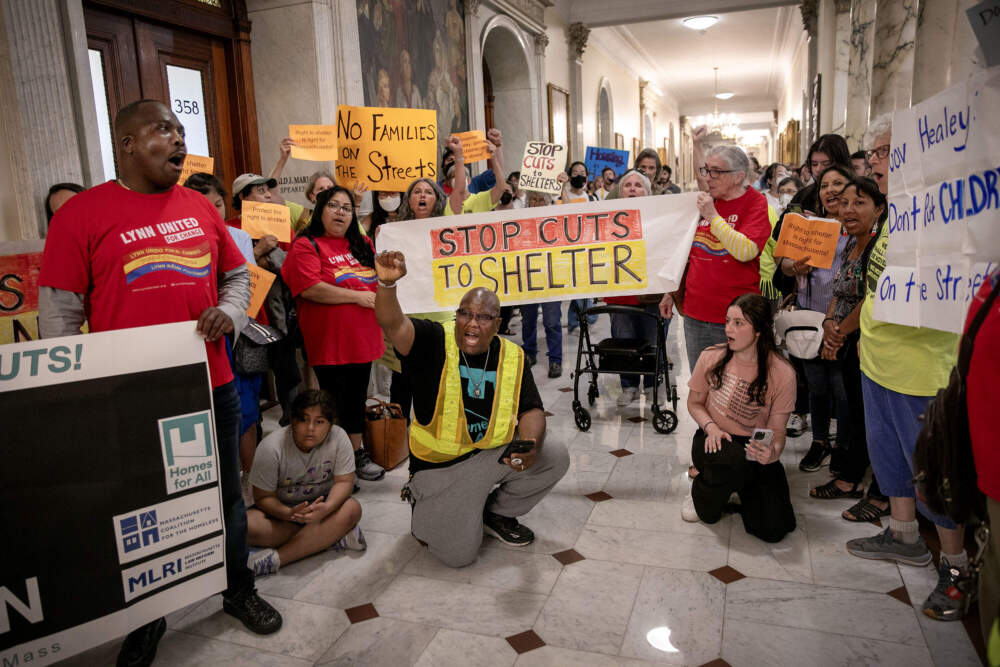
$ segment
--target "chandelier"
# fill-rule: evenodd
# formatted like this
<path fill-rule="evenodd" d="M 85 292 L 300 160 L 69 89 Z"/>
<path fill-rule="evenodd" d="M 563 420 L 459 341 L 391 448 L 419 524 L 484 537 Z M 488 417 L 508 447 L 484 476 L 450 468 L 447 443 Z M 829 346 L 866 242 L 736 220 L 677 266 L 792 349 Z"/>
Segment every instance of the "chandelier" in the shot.
<path fill-rule="evenodd" d="M 717 133 L 725 139 L 735 141 L 739 141 L 741 136 L 741 131 L 735 114 L 719 114 L 718 109 L 718 97 L 719 93 L 718 84 L 718 67 L 714 67 L 714 112 L 710 115 L 698 117 L 695 125 L 703 125 L 707 126 L 709 134 Z"/>

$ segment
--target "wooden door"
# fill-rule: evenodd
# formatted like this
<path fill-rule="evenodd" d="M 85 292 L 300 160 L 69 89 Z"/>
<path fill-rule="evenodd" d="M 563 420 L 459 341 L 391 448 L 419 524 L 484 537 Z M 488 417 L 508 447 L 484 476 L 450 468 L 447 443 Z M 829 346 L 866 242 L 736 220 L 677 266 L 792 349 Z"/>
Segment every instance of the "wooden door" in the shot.
<path fill-rule="evenodd" d="M 154 3 L 141 12 L 130 14 L 113 1 L 110 7 L 85 5 L 85 19 L 92 64 L 99 65 L 100 73 L 95 73 L 95 97 L 103 82 L 106 100 L 97 99 L 99 127 L 105 135 L 119 109 L 137 99 L 157 99 L 168 105 L 185 127 L 188 153 L 213 157 L 215 174 L 228 190 L 237 174 L 260 170 L 252 82 L 248 59 L 243 57 L 250 44 L 237 34 L 225 36 L 225 22 L 205 23 L 218 34 L 197 31 L 188 25 L 173 25 L 157 20 L 156 8 L 171 9 Z M 111 140 L 102 135 L 102 148 Z M 234 131 L 249 135 L 234 137 Z M 132 6 L 142 10 L 141 2 Z"/>

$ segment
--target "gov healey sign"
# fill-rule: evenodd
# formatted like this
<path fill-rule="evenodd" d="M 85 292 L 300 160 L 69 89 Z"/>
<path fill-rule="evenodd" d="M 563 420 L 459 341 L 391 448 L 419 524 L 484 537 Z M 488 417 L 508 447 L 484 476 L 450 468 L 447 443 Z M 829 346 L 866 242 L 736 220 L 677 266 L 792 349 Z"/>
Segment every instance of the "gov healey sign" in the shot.
<path fill-rule="evenodd" d="M 223 522 L 211 389 L 204 342 L 195 332 L 194 321 L 0 346 L 0 417 L 4 421 L 0 457 L 0 532 L 4 537 L 0 575 L 0 666 L 47 665 L 121 636 L 146 623 L 220 591 L 226 587 Z"/>

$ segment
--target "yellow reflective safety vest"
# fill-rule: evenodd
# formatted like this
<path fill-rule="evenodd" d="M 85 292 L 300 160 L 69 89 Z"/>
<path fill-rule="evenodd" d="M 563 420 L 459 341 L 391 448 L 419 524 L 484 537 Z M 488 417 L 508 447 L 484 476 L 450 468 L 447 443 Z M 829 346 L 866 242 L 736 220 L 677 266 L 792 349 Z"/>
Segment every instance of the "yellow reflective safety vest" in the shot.
<path fill-rule="evenodd" d="M 445 361 L 440 380 L 433 418 L 426 426 L 415 419 L 411 422 L 409 443 L 412 454 L 422 460 L 434 463 L 446 462 L 476 449 L 494 449 L 511 441 L 517 424 L 517 413 L 524 363 L 523 350 L 516 344 L 501 337 L 500 351 L 491 415 L 487 431 L 477 443 L 469 435 L 459 368 L 460 351 L 456 343 L 453 324 L 444 324 Z"/>

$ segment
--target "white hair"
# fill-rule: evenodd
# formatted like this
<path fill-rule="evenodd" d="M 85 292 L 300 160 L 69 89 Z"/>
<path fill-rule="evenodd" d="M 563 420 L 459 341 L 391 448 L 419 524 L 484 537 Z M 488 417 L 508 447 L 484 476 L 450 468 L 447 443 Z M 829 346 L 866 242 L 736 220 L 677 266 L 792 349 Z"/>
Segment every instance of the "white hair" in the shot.
<path fill-rule="evenodd" d="M 886 112 L 878 116 L 871 120 L 865 132 L 863 139 L 864 145 L 863 147 L 876 148 L 873 144 L 876 138 L 885 134 L 891 133 L 892 127 L 892 116 L 891 112 Z"/>
<path fill-rule="evenodd" d="M 612 199 L 622 198 L 621 191 L 621 187 L 626 178 L 634 175 L 639 177 L 644 190 L 644 194 L 648 196 L 652 194 L 652 187 L 649 178 L 642 172 L 633 168 L 628 170 L 617 180 L 607 198 Z"/>
<path fill-rule="evenodd" d="M 742 148 L 733 144 L 721 144 L 711 148 L 706 152 L 706 157 L 718 157 L 725 161 L 730 169 L 743 172 L 744 176 L 742 185 L 748 185 L 751 172 L 751 164 L 747 155 Z"/>

